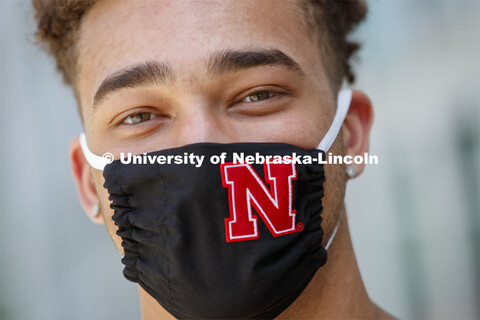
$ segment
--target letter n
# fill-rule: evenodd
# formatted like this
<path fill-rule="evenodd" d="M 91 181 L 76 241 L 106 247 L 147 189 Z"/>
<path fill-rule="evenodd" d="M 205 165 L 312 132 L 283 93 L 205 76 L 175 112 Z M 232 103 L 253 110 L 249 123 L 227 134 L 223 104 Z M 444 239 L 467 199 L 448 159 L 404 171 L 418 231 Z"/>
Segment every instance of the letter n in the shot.
<path fill-rule="evenodd" d="M 292 180 L 297 179 L 295 163 L 285 164 L 286 163 L 276 164 L 270 162 L 264 164 L 265 180 L 270 186 L 270 190 L 249 164 L 242 164 L 226 163 L 221 165 L 222 185 L 229 190 L 230 218 L 225 219 L 226 237 L 227 242 L 259 239 L 257 216 L 252 215 L 252 206 L 266 225 L 271 233 L 275 237 L 295 232 L 295 221 L 296 211 L 292 209 Z"/>

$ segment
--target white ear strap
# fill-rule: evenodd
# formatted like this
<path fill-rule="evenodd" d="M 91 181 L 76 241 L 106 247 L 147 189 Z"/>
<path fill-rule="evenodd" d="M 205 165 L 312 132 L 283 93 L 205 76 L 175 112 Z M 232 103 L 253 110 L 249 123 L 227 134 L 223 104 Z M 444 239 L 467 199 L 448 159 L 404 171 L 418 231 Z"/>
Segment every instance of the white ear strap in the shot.
<path fill-rule="evenodd" d="M 342 219 L 343 212 L 341 213 L 332 233 L 332 234 L 326 244 L 325 249 L 328 250 L 332 242 L 335 237 L 340 225 L 340 223 Z"/>
<path fill-rule="evenodd" d="M 103 171 L 105 166 L 110 163 L 111 163 L 111 160 L 99 156 L 93 153 L 88 147 L 85 134 L 83 131 L 79 136 L 80 145 L 84 155 L 88 163 L 94 168 L 98 170 Z"/>
<path fill-rule="evenodd" d="M 328 151 L 335 140 L 341 128 L 345 118 L 350 106 L 352 97 L 352 91 L 349 89 L 343 89 L 339 91 L 337 99 L 337 108 L 335 116 L 331 126 L 327 133 L 320 143 L 317 149 L 319 149 L 325 152 Z M 343 212 L 342 212 L 326 245 L 324 249 L 328 250 L 332 242 L 335 237 L 340 225 L 342 218 Z"/>
<path fill-rule="evenodd" d="M 352 91 L 349 89 L 343 89 L 339 91 L 337 99 L 337 108 L 336 113 L 334 119 L 330 128 L 318 146 L 317 149 L 327 152 L 335 140 L 341 128 L 345 118 L 350 106 L 352 95 Z"/>

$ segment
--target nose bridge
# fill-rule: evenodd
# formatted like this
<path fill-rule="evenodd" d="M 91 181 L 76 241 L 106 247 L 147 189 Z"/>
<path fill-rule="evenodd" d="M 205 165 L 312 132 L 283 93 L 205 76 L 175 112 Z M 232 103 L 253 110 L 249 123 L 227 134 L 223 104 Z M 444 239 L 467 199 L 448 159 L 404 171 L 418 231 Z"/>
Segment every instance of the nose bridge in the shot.
<path fill-rule="evenodd" d="M 226 140 L 225 132 L 223 132 L 221 120 L 221 114 L 216 110 L 212 104 L 207 101 L 198 99 L 190 99 L 185 102 L 181 109 L 181 113 L 179 113 L 176 125 L 177 143 L 181 145 L 204 142 L 227 142 Z"/>

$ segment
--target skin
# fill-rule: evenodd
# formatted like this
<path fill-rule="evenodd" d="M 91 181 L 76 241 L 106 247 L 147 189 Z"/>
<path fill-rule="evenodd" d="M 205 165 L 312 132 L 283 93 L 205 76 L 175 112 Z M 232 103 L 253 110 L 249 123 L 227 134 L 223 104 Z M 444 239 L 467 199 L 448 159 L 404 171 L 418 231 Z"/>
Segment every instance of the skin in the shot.
<path fill-rule="evenodd" d="M 96 155 L 111 151 L 117 159 L 121 152 L 143 153 L 200 142 L 285 142 L 307 149 L 315 148 L 328 130 L 334 116 L 336 93 L 332 91 L 326 74 L 319 44 L 306 31 L 302 13 L 295 2 L 285 1 L 280 5 L 274 1 L 113 1 L 104 0 L 94 5 L 82 21 L 78 46 L 78 68 L 76 88 L 89 146 Z M 302 295 L 278 318 L 388 318 L 385 314 L 371 302 L 364 287 L 356 262 L 349 235 L 344 205 L 344 195 L 347 178 L 343 165 L 327 165 L 323 214 L 326 244 L 339 217 L 343 217 L 338 233 L 329 250 L 329 260 L 326 266 L 321 268 Z M 121 239 L 115 234 L 116 228 L 111 218 L 113 210 L 109 208 L 108 192 L 103 187 L 104 179 L 101 172 L 90 167 L 84 157 L 76 137 L 71 144 L 70 154 L 73 174 L 82 206 L 94 222 L 104 224 L 118 250 L 122 252 Z M 355 91 L 350 109 L 340 133 L 330 151 L 335 154 L 361 155 L 368 151 L 370 127 L 373 117 L 370 101 L 361 91 Z M 205 62 L 216 52 L 224 50 L 248 50 L 253 49 L 278 49 L 292 58 L 300 67 L 304 74 L 281 66 L 261 66 L 218 74 L 210 73 Z M 129 66 L 147 61 L 155 61 L 170 64 L 172 81 L 119 90 L 105 96 L 94 108 L 95 93 L 104 79 Z M 153 298 L 140 289 L 143 319 L 162 319 L 173 318 Z M 150 112 L 158 117 L 138 124 L 126 124 L 121 121 L 138 112 Z M 251 101 L 251 94 L 258 91 L 271 92 L 266 99 L 259 102 Z M 98 203 L 101 215 L 93 218 L 92 209 Z M 359 175 L 363 170 L 363 165 L 355 165 Z"/>

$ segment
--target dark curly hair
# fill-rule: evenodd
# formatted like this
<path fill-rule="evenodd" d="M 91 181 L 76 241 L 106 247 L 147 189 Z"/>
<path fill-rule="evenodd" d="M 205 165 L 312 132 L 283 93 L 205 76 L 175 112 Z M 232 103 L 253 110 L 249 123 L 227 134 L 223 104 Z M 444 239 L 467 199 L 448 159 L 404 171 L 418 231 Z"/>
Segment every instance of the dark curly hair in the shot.
<path fill-rule="evenodd" d="M 365 18 L 367 10 L 365 2 L 361 0 L 340 1 L 332 0 L 299 0 L 304 13 L 309 34 L 315 35 L 318 42 L 328 44 L 322 51 L 324 58 L 327 74 L 331 82 L 331 88 L 338 88 L 345 77 L 350 84 L 354 82 L 355 77 L 350 62 L 352 55 L 359 49 L 360 45 L 347 39 L 348 34 Z M 32 0 L 37 24 L 36 38 L 56 60 L 58 70 L 62 73 L 64 81 L 68 84 L 74 85 L 77 56 L 75 46 L 78 42 L 78 30 L 83 16 L 98 0 Z"/>
<path fill-rule="evenodd" d="M 341 86 L 342 81 L 345 77 L 350 84 L 355 81 L 355 75 L 351 65 L 351 58 L 360 48 L 360 43 L 349 40 L 347 37 L 366 17 L 367 9 L 366 3 L 361 0 L 302 0 L 302 6 L 306 16 L 307 26 L 312 32 L 319 44 L 327 42 L 327 46 L 323 45 L 325 53 L 323 51 L 326 70 L 331 82 L 331 87 L 337 89 Z"/>

